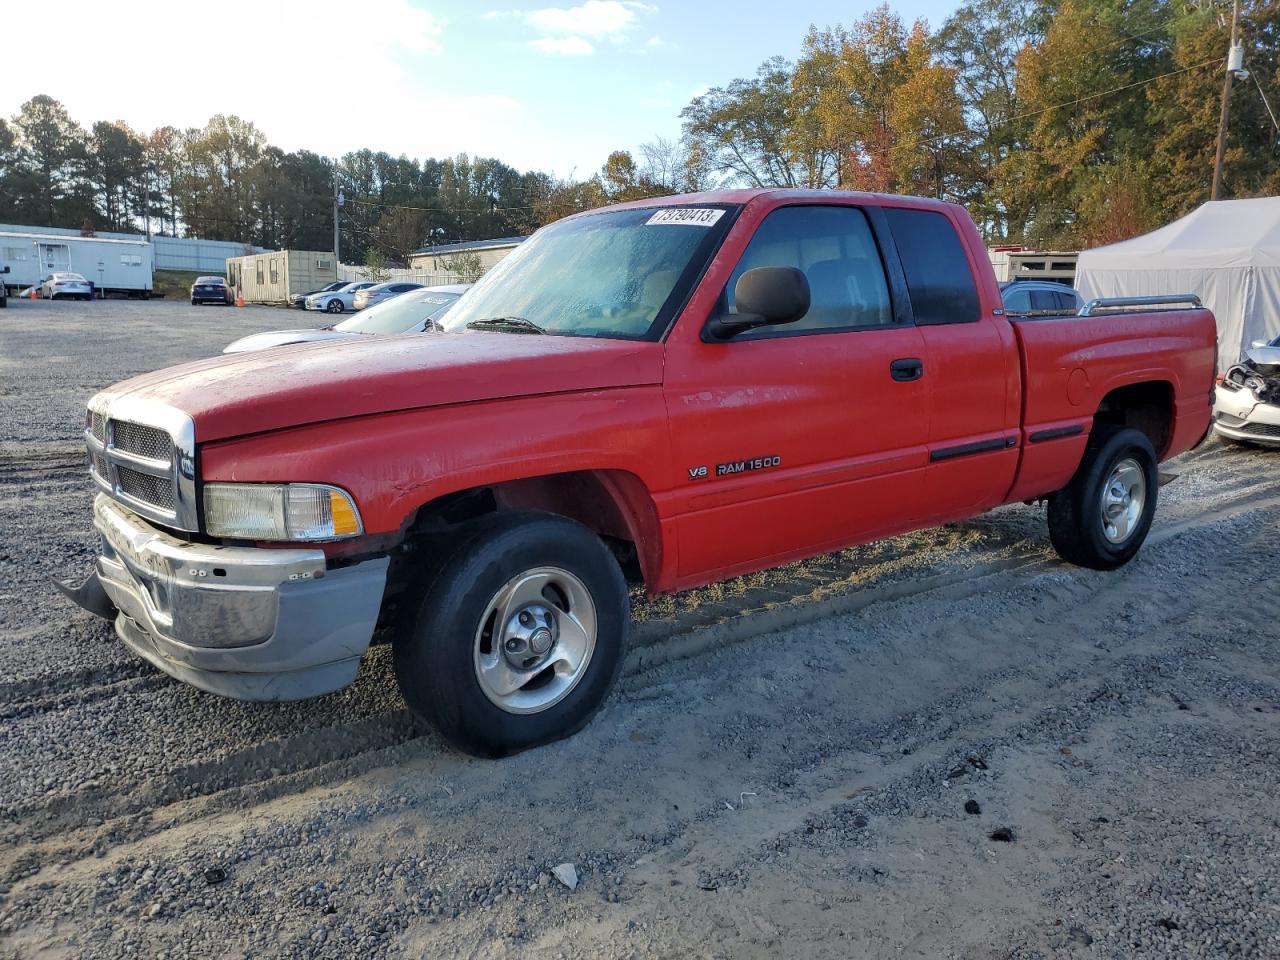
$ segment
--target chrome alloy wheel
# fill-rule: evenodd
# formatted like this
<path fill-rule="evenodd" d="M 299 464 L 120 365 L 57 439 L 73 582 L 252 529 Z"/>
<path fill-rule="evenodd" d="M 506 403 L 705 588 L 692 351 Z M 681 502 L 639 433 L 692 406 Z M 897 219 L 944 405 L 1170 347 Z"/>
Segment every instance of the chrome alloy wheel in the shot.
<path fill-rule="evenodd" d="M 503 711 L 516 714 L 532 714 L 548 709 L 568 695 L 584 676 L 595 648 L 597 635 L 596 609 L 588 590 L 578 577 L 558 567 L 539 567 L 525 571 L 510 580 L 491 599 L 480 621 L 474 644 L 474 673 L 485 696 Z"/>
<path fill-rule="evenodd" d="M 1134 459 L 1126 458 L 1117 463 L 1103 486 L 1101 498 L 1101 519 L 1104 537 L 1113 544 L 1120 544 L 1126 541 L 1138 524 L 1144 510 L 1147 492 L 1145 475 L 1141 466 Z"/>

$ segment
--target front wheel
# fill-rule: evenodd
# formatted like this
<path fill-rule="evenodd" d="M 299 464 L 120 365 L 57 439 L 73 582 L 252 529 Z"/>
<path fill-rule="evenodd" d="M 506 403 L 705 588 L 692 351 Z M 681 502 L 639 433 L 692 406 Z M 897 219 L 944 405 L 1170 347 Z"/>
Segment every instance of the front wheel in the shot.
<path fill-rule="evenodd" d="M 337 299 L 333 299 L 327 303 L 325 308 L 326 312 L 336 314 L 343 313 L 345 308 L 343 302 Z"/>
<path fill-rule="evenodd" d="M 394 664 L 399 688 L 414 714 L 438 728 L 451 743 L 478 756 L 502 756 L 571 735 L 585 725 L 601 706 L 618 676 L 630 626 L 626 583 L 615 557 L 593 531 L 563 517 L 536 513 L 491 514 L 462 528 L 444 557 L 436 564 L 416 613 L 394 639 Z"/>
<path fill-rule="evenodd" d="M 1138 552 L 1150 529 L 1158 499 L 1158 471 L 1155 453 L 1148 437 L 1137 430 L 1109 425 L 1095 426 L 1083 460 L 1069 486 L 1049 497 L 1048 518 L 1050 538 L 1057 553 L 1069 562 L 1092 569 L 1112 570 L 1128 562 Z"/>

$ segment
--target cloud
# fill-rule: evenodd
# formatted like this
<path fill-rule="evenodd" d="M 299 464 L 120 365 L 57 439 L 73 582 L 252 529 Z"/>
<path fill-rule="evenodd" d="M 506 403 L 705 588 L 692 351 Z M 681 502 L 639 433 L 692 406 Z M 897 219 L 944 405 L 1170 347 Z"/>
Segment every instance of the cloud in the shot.
<path fill-rule="evenodd" d="M 0 89 L 0 116 L 12 115 L 31 96 L 44 92 L 63 102 L 74 119 L 86 126 L 97 120 L 121 120 L 143 133 L 160 126 L 201 127 L 215 114 L 235 114 L 254 123 L 273 144 L 285 150 L 307 149 L 330 156 L 365 147 L 414 157 L 443 156 L 462 151 L 493 155 L 509 155 L 511 124 L 523 116 L 523 104 L 505 92 L 471 84 L 464 95 L 444 95 L 429 66 L 449 41 L 448 24 L 413 0 L 360 0 L 361 22 L 394 25 L 356 38 L 333 25 L 350 22 L 349 0 L 309 0 L 304 17 L 293 4 L 271 2 L 254 5 L 252 30 L 228 35 L 218 32 L 217 55 L 211 58 L 148 58 L 144 71 L 102 68 L 101 49 L 168 50 L 176 37 L 192 31 L 207 34 L 211 23 L 194 13 L 181 15 L 171 0 L 132 0 L 129 17 L 103 17 L 99 0 L 64 0 L 58 14 L 68 22 L 93 24 L 93 29 L 67 31 L 59 38 L 58 71 L 49 71 L 48 52 L 36 44 L 6 44 L 4 60 L 7 70 L 24 81 Z M 346 63 L 352 71 L 348 82 L 333 82 L 332 68 Z"/>
<path fill-rule="evenodd" d="M 555 7 L 542 8 L 523 14 L 526 21 L 536 29 L 544 33 L 578 35 L 597 37 L 614 36 L 626 32 L 636 25 L 638 12 L 651 12 L 653 8 L 641 3 L 624 0 L 586 0 L 582 5 L 567 8 Z"/>
<path fill-rule="evenodd" d="M 576 56 L 591 55 L 595 50 L 591 43 L 579 36 L 566 36 L 564 37 L 542 37 L 529 41 L 529 45 L 545 53 L 569 56 Z"/>

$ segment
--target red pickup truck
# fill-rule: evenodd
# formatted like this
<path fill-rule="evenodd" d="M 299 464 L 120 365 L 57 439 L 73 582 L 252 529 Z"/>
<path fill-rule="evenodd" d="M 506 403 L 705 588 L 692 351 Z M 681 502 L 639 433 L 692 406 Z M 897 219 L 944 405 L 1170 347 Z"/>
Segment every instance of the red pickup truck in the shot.
<path fill-rule="evenodd" d="M 977 230 L 960 207 L 930 200 L 848 193 L 767 190 L 719 192 L 640 201 L 576 215 L 541 229 L 487 274 L 430 333 L 303 345 L 198 362 L 127 380 L 91 398 L 85 428 L 102 550 L 92 577 L 67 591 L 86 608 L 113 619 L 125 644 L 165 672 L 213 693 L 260 700 L 312 697 L 350 684 L 373 637 L 391 639 L 397 681 L 410 708 L 467 751 L 496 756 L 570 734 L 590 719 L 616 679 L 628 635 L 628 584 L 659 594 L 978 514 L 1002 504 L 1047 498 L 1050 541 L 1065 560 L 1103 570 L 1128 562 L 1145 539 L 1157 501 L 1157 463 L 1199 443 L 1209 430 L 1216 343 L 1213 315 L 1200 308 L 1132 311 L 1133 304 L 1095 303 L 1077 316 L 1008 317 Z"/>

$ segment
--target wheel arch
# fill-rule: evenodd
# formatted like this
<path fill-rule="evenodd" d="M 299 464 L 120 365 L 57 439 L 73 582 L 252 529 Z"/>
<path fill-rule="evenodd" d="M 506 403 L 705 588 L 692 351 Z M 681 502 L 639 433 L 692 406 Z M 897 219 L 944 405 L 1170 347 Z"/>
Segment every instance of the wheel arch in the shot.
<path fill-rule="evenodd" d="M 1102 398 L 1094 415 L 1094 422 L 1136 429 L 1146 435 L 1156 453 L 1158 461 L 1163 459 L 1172 444 L 1176 408 L 1174 384 L 1164 379 L 1147 379 L 1112 388 Z"/>
<path fill-rule="evenodd" d="M 405 519 L 406 535 L 441 533 L 453 526 L 495 511 L 540 511 L 572 519 L 599 534 L 615 553 L 629 582 L 642 582 L 652 591 L 660 579 L 665 551 L 663 532 L 656 503 L 642 479 L 630 471 L 606 468 L 541 474 L 458 489 L 437 496 L 416 506 Z"/>

